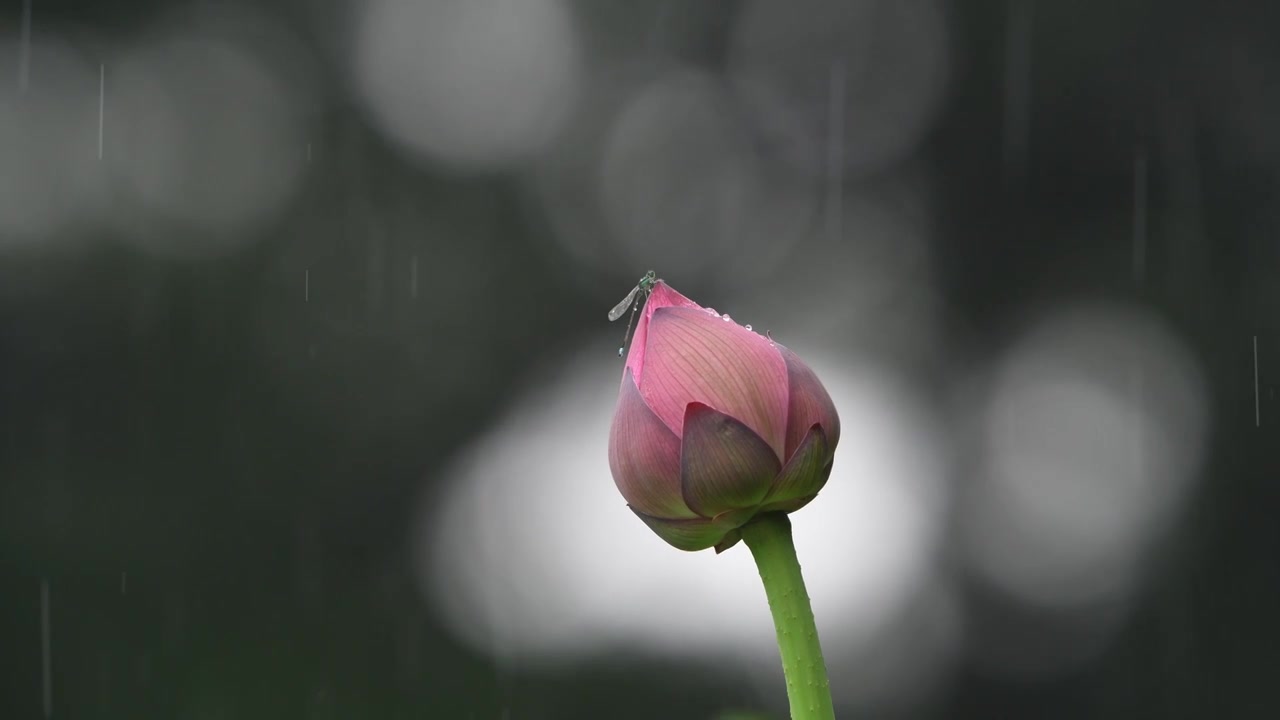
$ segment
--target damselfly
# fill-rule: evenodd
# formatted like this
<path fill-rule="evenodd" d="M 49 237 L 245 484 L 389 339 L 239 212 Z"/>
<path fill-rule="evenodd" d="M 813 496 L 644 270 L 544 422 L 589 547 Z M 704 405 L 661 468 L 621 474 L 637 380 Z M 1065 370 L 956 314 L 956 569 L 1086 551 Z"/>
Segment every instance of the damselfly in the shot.
<path fill-rule="evenodd" d="M 635 287 L 616 305 L 608 312 L 608 318 L 610 322 L 618 320 L 630 309 L 631 311 L 623 342 L 618 351 L 619 357 L 622 357 L 630 334 L 636 311 L 641 307 L 657 281 L 655 272 L 650 270 L 640 279 Z"/>

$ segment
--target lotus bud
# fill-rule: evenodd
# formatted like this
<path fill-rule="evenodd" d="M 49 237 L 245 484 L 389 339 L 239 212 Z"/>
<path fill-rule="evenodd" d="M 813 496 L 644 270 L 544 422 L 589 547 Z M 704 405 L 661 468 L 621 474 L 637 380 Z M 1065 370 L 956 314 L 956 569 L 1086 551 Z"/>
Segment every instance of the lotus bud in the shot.
<path fill-rule="evenodd" d="M 666 542 L 681 550 L 695 551 L 713 547 L 720 553 L 741 540 L 739 528 L 763 513 L 792 513 L 812 500 L 828 480 L 840 431 L 839 420 L 831 399 L 814 372 L 789 349 L 693 302 L 658 279 L 652 286 L 631 341 L 610 434 L 609 459 L 615 483 L 631 510 Z"/>

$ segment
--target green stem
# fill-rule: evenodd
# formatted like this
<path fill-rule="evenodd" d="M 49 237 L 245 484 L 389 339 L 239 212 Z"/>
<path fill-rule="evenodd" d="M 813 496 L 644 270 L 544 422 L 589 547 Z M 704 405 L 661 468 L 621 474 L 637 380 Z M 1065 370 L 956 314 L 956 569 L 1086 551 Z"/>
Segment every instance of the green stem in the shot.
<path fill-rule="evenodd" d="M 834 714 L 827 673 L 813 614 L 794 547 L 789 519 L 784 513 L 768 513 L 740 528 L 741 535 L 756 561 L 772 614 L 788 692 L 792 720 L 833 720 Z"/>

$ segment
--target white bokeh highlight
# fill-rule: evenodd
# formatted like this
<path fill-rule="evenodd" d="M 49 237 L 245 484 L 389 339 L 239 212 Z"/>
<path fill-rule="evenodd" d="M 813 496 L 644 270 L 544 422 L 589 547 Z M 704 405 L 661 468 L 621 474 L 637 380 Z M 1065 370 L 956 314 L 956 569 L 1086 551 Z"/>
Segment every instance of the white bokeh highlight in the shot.
<path fill-rule="evenodd" d="M 123 238 L 152 253 L 199 257 L 242 246 L 292 198 L 303 176 L 307 130 L 304 114 L 311 104 L 309 89 L 285 69 L 293 40 L 268 18 L 240 7 L 215 16 L 181 15 L 107 67 L 107 117 L 105 158 L 120 202 L 113 210 Z"/>
<path fill-rule="evenodd" d="M 351 72 L 357 93 L 376 126 L 407 150 L 454 167 L 475 170 L 499 169 L 524 160 L 551 142 L 575 106 L 582 74 L 583 53 L 571 14 L 560 0 L 442 0 L 436 3 L 413 0 L 373 0 L 357 5 Z"/>
<path fill-rule="evenodd" d="M 688 276 L 710 276 L 724 283 L 749 281 L 772 273 L 800 239 L 817 225 L 817 187 L 763 160 L 756 152 L 729 93 L 717 77 L 700 71 L 676 68 L 640 85 L 618 112 L 601 148 L 596 193 L 619 256 L 630 266 L 678 267 Z"/>
<path fill-rule="evenodd" d="M 63 232 L 92 219 L 104 189 L 96 153 L 98 118 L 98 66 L 57 38 L 36 35 L 26 49 L 29 72 L 25 91 L 15 85 L 0 90 L 0 250 L 47 243 L 61 236 Z M 1 36 L 0 55 L 8 62 L 0 63 L 0 69 L 9 70 L 18 63 L 21 40 L 12 36 Z"/>
<path fill-rule="evenodd" d="M 729 47 L 728 68 L 731 81 L 763 141 L 775 154 L 818 176 L 830 172 L 833 163 L 839 163 L 850 176 L 862 176 L 888 168 L 917 147 L 941 108 L 950 73 L 947 28 L 939 0 L 799 0 L 787 3 L 757 0 L 746 3 L 733 29 Z M 833 128 L 839 141 L 833 143 Z"/>
<path fill-rule="evenodd" d="M 1147 311 L 1117 306 L 1093 305 L 1065 308 L 1041 320 L 1007 352 L 992 375 L 981 422 L 982 471 L 963 503 L 963 531 L 967 559 L 979 578 L 1026 604 L 1052 611 L 1096 610 L 1122 602 L 1135 587 L 1144 560 L 1181 504 L 1201 462 L 1208 409 L 1206 391 L 1198 365 L 1183 343 Z"/>
<path fill-rule="evenodd" d="M 424 500 L 417 541 L 424 588 L 450 628 L 474 648 L 512 662 L 544 662 L 549 658 L 584 657 L 611 647 L 709 660 L 732 667 L 757 667 L 778 658 L 771 619 L 750 551 L 740 545 L 717 557 L 713 552 L 681 553 L 662 542 L 628 510 L 612 481 L 607 461 L 607 435 L 616 396 L 618 366 L 604 360 L 610 346 L 599 343 L 516 405 L 510 416 L 456 460 L 446 494 Z M 841 663 L 880 643 L 930 580 L 946 500 L 940 442 L 922 408 L 888 376 L 817 357 L 807 357 L 830 391 L 842 418 L 842 437 L 832 477 L 819 498 L 793 516 L 794 535 L 834 675 L 842 671 Z M 904 665 L 929 667 L 925 655 L 939 652 L 945 642 L 902 643 L 901 648 L 922 654 Z M 849 682 L 845 694 L 861 691 Z"/>

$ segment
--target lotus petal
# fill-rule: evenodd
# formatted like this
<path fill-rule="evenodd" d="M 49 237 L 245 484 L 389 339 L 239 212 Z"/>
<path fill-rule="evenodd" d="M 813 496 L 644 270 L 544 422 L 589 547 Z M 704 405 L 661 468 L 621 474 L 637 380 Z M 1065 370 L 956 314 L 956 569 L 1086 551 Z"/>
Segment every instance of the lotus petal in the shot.
<path fill-rule="evenodd" d="M 681 486 L 680 440 L 645 404 L 628 370 L 624 372 L 624 378 L 613 420 L 609 442 L 610 467 L 618 489 L 630 505 L 647 514 L 670 518 L 692 518 L 697 516 L 684 503 Z"/>
<path fill-rule="evenodd" d="M 633 506 L 632 511 L 661 538 L 677 549 L 688 551 L 697 551 L 715 546 L 723 540 L 727 534 L 734 531 L 745 519 L 740 520 L 738 514 L 721 518 L 669 519 L 651 516 L 636 510 Z"/>
<path fill-rule="evenodd" d="M 685 414 L 683 443 L 681 449 L 681 483 L 685 505 L 703 517 L 713 517 L 738 509 L 753 508 L 764 500 L 780 470 L 780 463 L 771 448 L 745 424 L 704 404 L 695 402 L 689 404 Z"/>
<path fill-rule="evenodd" d="M 839 418 L 831 398 L 815 374 L 795 353 L 778 344 L 777 348 L 786 366 L 788 382 L 788 415 L 783 458 L 788 461 L 804 440 L 811 427 L 815 424 L 820 425 L 824 431 L 829 460 L 838 442 L 840 434 Z"/>
<path fill-rule="evenodd" d="M 679 436 L 683 436 L 685 409 L 691 403 L 702 403 L 743 423 L 770 446 L 781 461 L 785 447 L 786 424 L 788 415 L 788 368 L 782 357 L 770 341 L 732 322 L 727 322 L 710 313 L 689 308 L 666 307 L 655 310 L 647 331 L 644 373 L 638 379 L 641 394 L 650 408 Z"/>
<path fill-rule="evenodd" d="M 774 481 L 773 486 L 764 502 L 771 504 L 777 504 L 796 499 L 815 495 L 822 489 L 829 475 L 831 454 L 822 425 L 815 423 L 809 430 L 799 447 Z"/>

